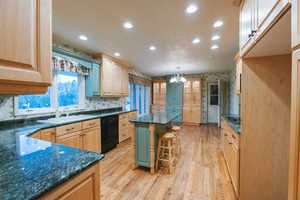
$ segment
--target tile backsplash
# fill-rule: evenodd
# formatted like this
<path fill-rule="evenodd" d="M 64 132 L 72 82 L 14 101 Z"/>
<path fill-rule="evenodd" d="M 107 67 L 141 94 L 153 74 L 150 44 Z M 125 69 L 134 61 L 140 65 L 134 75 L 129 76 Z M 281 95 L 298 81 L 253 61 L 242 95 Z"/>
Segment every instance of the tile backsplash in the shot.
<path fill-rule="evenodd" d="M 124 103 L 124 98 L 108 98 L 94 97 L 92 98 L 86 98 L 85 101 L 84 106 L 84 110 L 88 111 L 93 110 L 97 110 L 111 108 L 122 107 Z M 12 96 L 8 96 L 0 95 L 0 121 L 6 120 L 19 119 L 27 118 L 30 116 L 15 116 L 14 107 L 14 97 Z M 29 117 L 34 116 L 41 116 L 39 115 L 32 115 Z M 48 114 L 44 114 L 42 115 L 46 115 Z"/>

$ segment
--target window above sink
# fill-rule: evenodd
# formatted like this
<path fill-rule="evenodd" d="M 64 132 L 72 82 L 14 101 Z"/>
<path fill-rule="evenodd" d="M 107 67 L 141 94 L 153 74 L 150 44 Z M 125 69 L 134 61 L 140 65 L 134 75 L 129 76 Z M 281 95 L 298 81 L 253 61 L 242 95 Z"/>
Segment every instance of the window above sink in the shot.
<path fill-rule="evenodd" d="M 36 95 L 20 95 L 15 97 L 15 115 L 40 114 L 45 113 L 49 113 L 54 112 L 58 110 L 62 111 L 66 111 L 77 110 L 83 107 L 84 102 L 85 90 L 85 80 L 84 76 L 76 73 L 71 72 L 67 72 L 55 71 L 53 79 L 53 85 L 48 88 L 48 92 L 46 94 Z"/>

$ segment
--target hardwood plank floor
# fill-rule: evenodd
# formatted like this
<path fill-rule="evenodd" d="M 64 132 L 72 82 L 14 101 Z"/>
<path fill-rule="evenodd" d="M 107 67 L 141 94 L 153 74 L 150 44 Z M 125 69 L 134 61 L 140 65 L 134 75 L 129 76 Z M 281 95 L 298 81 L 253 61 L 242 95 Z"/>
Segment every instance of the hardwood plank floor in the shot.
<path fill-rule="evenodd" d="M 220 147 L 220 131 L 215 125 L 203 125 L 199 127 L 191 126 L 184 126 L 181 133 L 182 149 L 182 153 L 174 171 L 171 175 L 166 174 L 161 172 L 151 176 L 148 170 L 140 168 L 132 170 L 132 155 L 130 140 L 124 142 L 111 152 L 107 153 L 105 158 L 101 162 L 101 200 L 141 200 L 145 199 L 154 200 L 235 200 L 234 192 Z"/>

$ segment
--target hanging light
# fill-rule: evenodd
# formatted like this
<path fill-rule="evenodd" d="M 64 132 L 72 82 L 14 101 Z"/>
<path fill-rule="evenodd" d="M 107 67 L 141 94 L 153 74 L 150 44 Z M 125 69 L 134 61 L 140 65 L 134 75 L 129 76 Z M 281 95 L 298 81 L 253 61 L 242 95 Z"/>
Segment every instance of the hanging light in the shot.
<path fill-rule="evenodd" d="M 178 73 L 177 73 L 172 77 L 171 78 L 169 82 L 172 83 L 181 83 L 179 82 L 185 83 L 186 82 L 186 78 L 182 75 L 181 75 Z M 180 67 L 177 67 L 178 72 L 180 69 Z"/>

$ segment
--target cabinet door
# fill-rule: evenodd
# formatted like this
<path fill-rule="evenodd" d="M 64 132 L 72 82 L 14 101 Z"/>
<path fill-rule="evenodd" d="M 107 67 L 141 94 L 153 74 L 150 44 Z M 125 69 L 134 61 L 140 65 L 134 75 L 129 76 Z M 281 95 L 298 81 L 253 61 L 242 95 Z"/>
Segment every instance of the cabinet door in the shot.
<path fill-rule="evenodd" d="M 89 129 L 82 131 L 81 135 L 82 137 L 82 145 L 84 150 L 95 152 L 100 152 L 100 128 L 91 128 L 93 129 Z"/>
<path fill-rule="evenodd" d="M 52 32 L 51 28 L 52 2 L 51 0 L 46 1 L 32 0 L 9 0 L 11 1 L 3 0 L 0 3 L 0 36 L 1 40 L 0 51 L 0 93 L 12 94 L 39 93 L 44 93 L 47 91 L 47 87 L 51 85 L 51 54 Z"/>
<path fill-rule="evenodd" d="M 55 128 L 49 128 L 51 129 L 42 130 L 41 132 L 41 136 L 40 136 L 42 140 L 48 141 L 51 142 L 55 142 L 55 135 L 56 133 Z"/>
<path fill-rule="evenodd" d="M 263 22 L 268 16 L 271 12 L 272 10 L 275 6 L 280 0 L 257 0 L 257 4 L 258 20 L 258 25 L 260 26 Z"/>
<path fill-rule="evenodd" d="M 129 80 L 128 69 L 124 67 L 122 69 L 122 95 L 124 96 L 128 96 L 128 85 L 129 81 L 128 78 Z"/>
<path fill-rule="evenodd" d="M 292 2 L 292 46 L 293 48 L 298 47 L 299 47 L 300 43 L 300 0 L 291 0 Z"/>
<path fill-rule="evenodd" d="M 236 192 L 240 191 L 239 190 L 239 151 L 237 147 L 233 144 L 232 145 L 232 178 L 233 182 Z"/>
<path fill-rule="evenodd" d="M 118 63 L 114 63 L 114 69 L 113 67 L 114 73 L 113 72 L 114 81 L 113 79 L 114 89 L 114 95 L 119 96 L 121 95 L 122 91 L 122 77 L 123 75 L 122 68 Z"/>
<path fill-rule="evenodd" d="M 242 66 L 242 61 L 240 58 L 237 62 L 236 69 L 236 91 L 237 95 L 240 95 L 241 93 L 241 82 Z"/>
<path fill-rule="evenodd" d="M 151 166 L 150 155 L 150 131 L 148 126 L 146 125 L 139 125 L 134 129 L 136 129 L 135 133 L 136 149 L 135 156 L 136 154 L 136 164 L 142 166 L 149 167 Z"/>
<path fill-rule="evenodd" d="M 93 82 L 92 87 L 93 85 L 93 96 L 99 96 L 100 94 L 100 68 L 99 64 L 95 64 L 94 62 L 92 70 Z"/>
<path fill-rule="evenodd" d="M 80 132 L 75 132 L 77 133 L 74 133 L 62 136 L 56 138 L 56 142 L 60 144 L 61 144 L 72 147 L 77 148 L 82 148 L 82 146 L 80 140 Z"/>
<path fill-rule="evenodd" d="M 254 15 L 254 6 L 255 0 L 247 0 L 243 2 L 240 13 L 240 48 L 242 49 L 246 43 L 247 43 L 250 38 L 249 35 L 253 29 Z"/>
<path fill-rule="evenodd" d="M 40 131 L 36 133 L 35 133 L 30 136 L 31 138 L 40 139 L 41 139 L 41 132 Z"/>
<path fill-rule="evenodd" d="M 113 65 L 111 61 L 108 58 L 104 57 L 103 58 L 102 70 L 101 79 L 102 79 L 101 83 L 102 83 L 101 87 L 102 91 L 102 95 L 111 95 L 112 89 L 112 72 Z"/>
<path fill-rule="evenodd" d="M 94 187 L 95 189 L 94 182 L 95 181 L 92 175 L 74 187 L 58 198 L 57 200 L 73 200 L 78 199 L 91 200 L 95 200 L 95 194 Z"/>

